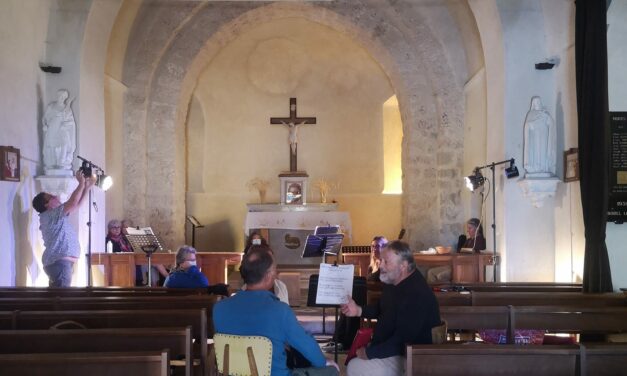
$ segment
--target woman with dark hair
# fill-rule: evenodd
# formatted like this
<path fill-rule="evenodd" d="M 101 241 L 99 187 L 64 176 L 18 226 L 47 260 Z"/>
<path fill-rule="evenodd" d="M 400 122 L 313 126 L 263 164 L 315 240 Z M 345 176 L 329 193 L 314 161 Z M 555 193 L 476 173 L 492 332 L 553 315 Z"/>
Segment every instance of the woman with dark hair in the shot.
<path fill-rule="evenodd" d="M 466 223 L 466 228 L 467 236 L 461 235 L 458 244 L 458 252 L 463 248 L 471 249 L 477 253 L 482 250 L 486 250 L 486 241 L 484 236 L 483 229 L 481 222 L 478 218 L 470 218 Z"/>
<path fill-rule="evenodd" d="M 246 243 L 244 250 L 244 254 L 246 254 L 251 247 L 254 246 L 261 246 L 268 247 L 268 244 L 265 238 L 263 238 L 259 232 L 253 231 L 249 236 Z"/>
<path fill-rule="evenodd" d="M 209 283 L 205 275 L 201 273 L 196 264 L 196 250 L 190 246 L 184 245 L 179 248 L 176 255 L 176 267 L 165 280 L 164 287 L 173 288 L 199 288 L 208 287 Z"/>
<path fill-rule="evenodd" d="M 459 252 L 463 249 L 472 250 L 477 253 L 486 249 L 486 241 L 483 232 L 483 228 L 479 219 L 475 218 L 471 218 L 466 223 L 466 231 L 467 235 L 460 235 L 458 240 L 457 251 Z M 452 271 L 450 266 L 440 266 L 431 268 L 427 271 L 427 282 L 431 284 L 432 283 L 451 282 L 451 275 Z"/>

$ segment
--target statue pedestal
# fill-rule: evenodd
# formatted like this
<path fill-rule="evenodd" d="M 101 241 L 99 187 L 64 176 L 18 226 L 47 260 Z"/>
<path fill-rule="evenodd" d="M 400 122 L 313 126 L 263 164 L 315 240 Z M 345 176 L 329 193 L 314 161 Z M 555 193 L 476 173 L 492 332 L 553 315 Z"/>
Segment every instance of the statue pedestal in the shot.
<path fill-rule="evenodd" d="M 42 176 L 36 177 L 36 180 L 39 184 L 39 190 L 47 192 L 51 194 L 59 196 L 60 202 L 65 202 L 78 185 L 78 181 L 72 175 L 66 176 L 54 176 L 44 175 Z M 64 170 L 58 170 L 61 171 L 66 171 Z"/>
<path fill-rule="evenodd" d="M 70 169 L 60 169 L 44 168 L 46 177 L 64 177 L 68 176 L 73 178 L 74 176 L 74 172 Z"/>
<path fill-rule="evenodd" d="M 518 181 L 518 183 L 525 197 L 530 198 L 533 206 L 538 208 L 543 206 L 544 202 L 547 198 L 554 197 L 557 190 L 557 185 L 560 181 L 557 177 L 534 178 L 530 178 L 526 177 Z"/>

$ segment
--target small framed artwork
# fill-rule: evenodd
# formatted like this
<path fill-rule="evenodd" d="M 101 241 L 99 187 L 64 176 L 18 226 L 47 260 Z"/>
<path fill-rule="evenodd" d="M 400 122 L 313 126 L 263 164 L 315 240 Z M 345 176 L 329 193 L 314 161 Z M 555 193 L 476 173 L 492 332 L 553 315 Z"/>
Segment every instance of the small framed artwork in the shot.
<path fill-rule="evenodd" d="M 307 177 L 293 176 L 287 177 L 280 177 L 281 183 L 281 203 L 288 205 L 302 205 L 306 203 L 307 183 Z"/>
<path fill-rule="evenodd" d="M 2 167 L 0 174 L 0 180 L 9 181 L 20 182 L 20 153 L 19 149 L 14 148 L 10 146 L 0 146 L 0 164 Z"/>
<path fill-rule="evenodd" d="M 579 167 L 578 152 L 578 148 L 572 148 L 564 152 L 564 182 L 570 182 L 580 180 Z"/>

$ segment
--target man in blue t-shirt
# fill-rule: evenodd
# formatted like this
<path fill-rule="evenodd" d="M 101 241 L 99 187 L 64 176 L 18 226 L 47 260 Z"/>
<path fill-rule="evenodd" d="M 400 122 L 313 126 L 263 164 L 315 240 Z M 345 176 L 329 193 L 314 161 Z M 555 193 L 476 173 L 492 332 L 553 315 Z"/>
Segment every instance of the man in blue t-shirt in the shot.
<path fill-rule="evenodd" d="M 69 198 L 65 203 L 61 203 L 58 196 L 46 192 L 42 192 L 35 196 L 32 202 L 34 209 L 39 213 L 40 227 L 45 248 L 42 258 L 43 268 L 49 278 L 49 287 L 70 287 L 72 276 L 73 266 L 80 255 L 80 246 L 76 232 L 72 227 L 67 218 L 69 214 L 77 209 L 84 201 L 95 181 L 93 176 L 86 178 L 81 170 L 75 172 L 78 185 Z"/>
<path fill-rule="evenodd" d="M 281 301 L 269 290 L 273 287 L 276 276 L 276 266 L 272 253 L 265 247 L 252 247 L 242 260 L 240 272 L 244 281 L 247 285 L 247 290 L 238 292 L 235 296 L 219 301 L 213 308 L 213 318 L 216 332 L 237 335 L 251 335 L 267 337 L 272 343 L 272 364 L 271 375 L 276 376 L 287 376 L 293 373 L 315 376 L 337 376 L 339 368 L 333 361 L 327 361 L 315 339 L 307 333 L 299 323 L 290 307 Z M 286 344 L 301 354 L 312 364 L 311 368 L 290 371 L 286 364 Z"/>

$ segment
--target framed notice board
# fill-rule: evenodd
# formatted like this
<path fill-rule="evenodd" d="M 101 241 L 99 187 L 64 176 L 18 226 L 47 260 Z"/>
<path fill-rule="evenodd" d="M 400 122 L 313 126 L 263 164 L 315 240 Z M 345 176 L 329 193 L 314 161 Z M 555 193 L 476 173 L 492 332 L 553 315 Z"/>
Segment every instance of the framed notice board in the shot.
<path fill-rule="evenodd" d="M 610 158 L 608 189 L 609 187 L 608 206 L 608 222 L 622 223 L 627 221 L 627 112 L 610 112 Z"/>

